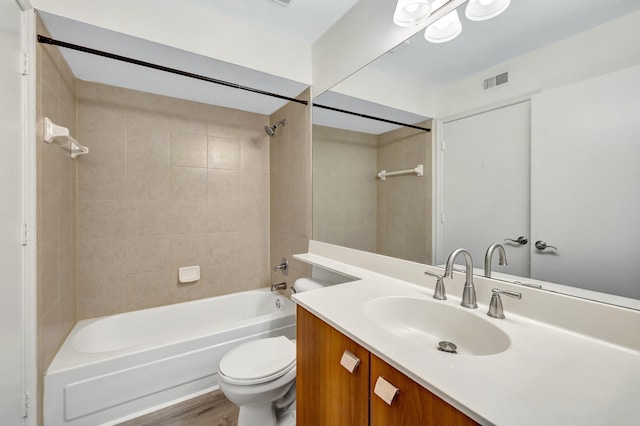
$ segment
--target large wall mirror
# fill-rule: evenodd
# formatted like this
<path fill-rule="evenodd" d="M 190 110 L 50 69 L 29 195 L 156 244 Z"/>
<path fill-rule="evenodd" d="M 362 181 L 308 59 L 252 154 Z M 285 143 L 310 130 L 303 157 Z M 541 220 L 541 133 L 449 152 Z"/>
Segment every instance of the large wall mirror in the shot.
<path fill-rule="evenodd" d="M 560 2 L 546 0 L 534 2 L 513 2 L 503 14 L 489 21 L 473 22 L 464 18 L 464 4 L 458 10 L 463 32 L 454 40 L 439 44 L 428 43 L 421 32 L 316 99 L 313 103 L 431 129 L 427 131 L 314 107 L 313 150 L 313 233 L 315 240 L 440 266 L 453 248 L 466 247 L 473 253 L 475 273 L 482 274 L 486 248 L 492 243 L 501 243 L 507 251 L 508 266 L 498 266 L 495 258 L 490 269 L 492 276 L 640 310 L 640 279 L 633 273 L 635 260 L 640 254 L 640 227 L 635 223 L 640 215 L 640 168 L 635 164 L 640 157 L 640 126 L 633 116 L 640 108 L 640 4 L 633 0 L 609 2 L 572 0 Z M 394 84 L 416 87 L 414 103 L 393 92 Z M 370 86 L 371 94 L 359 89 L 374 76 L 393 83 L 384 89 Z M 408 171 L 382 180 L 378 172 Z M 397 105 L 423 105 L 405 111 Z M 423 175 L 409 172 L 421 164 Z"/>
<path fill-rule="evenodd" d="M 313 235 L 316 240 L 424 263 L 431 263 L 431 188 L 432 162 L 430 120 L 426 117 L 328 91 L 314 100 L 313 123 Z M 395 175 L 384 178 L 384 186 L 379 173 L 395 173 L 406 170 L 408 179 Z M 369 117 L 384 117 L 384 121 L 353 115 L 341 111 L 358 111 Z M 340 110 L 328 110 L 321 107 L 327 105 Z M 414 127 L 405 126 L 396 123 L 405 123 Z M 413 172 L 417 167 L 422 173 Z"/>

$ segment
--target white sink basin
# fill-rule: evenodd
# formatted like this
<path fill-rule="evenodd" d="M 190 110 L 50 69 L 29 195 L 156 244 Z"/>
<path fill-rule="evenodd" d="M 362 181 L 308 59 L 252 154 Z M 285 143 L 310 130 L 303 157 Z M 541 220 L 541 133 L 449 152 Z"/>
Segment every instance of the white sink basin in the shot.
<path fill-rule="evenodd" d="M 429 299 L 424 299 L 408 297 L 384 297 L 368 301 L 364 307 L 365 315 L 378 326 L 387 332 L 402 339 L 406 339 L 413 344 L 437 350 L 441 341 L 450 342 L 457 346 L 457 355 L 474 355 L 479 356 L 497 354 L 506 350 L 510 345 L 510 340 L 507 334 L 491 323 L 491 319 L 482 317 L 474 314 L 464 308 Z"/>

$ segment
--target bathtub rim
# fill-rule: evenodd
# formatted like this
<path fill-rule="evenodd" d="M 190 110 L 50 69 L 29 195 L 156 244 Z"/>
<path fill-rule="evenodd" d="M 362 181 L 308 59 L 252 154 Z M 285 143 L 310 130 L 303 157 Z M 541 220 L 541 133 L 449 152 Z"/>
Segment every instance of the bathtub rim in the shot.
<path fill-rule="evenodd" d="M 295 316 L 295 302 L 283 295 L 275 292 L 271 292 L 269 287 L 256 289 L 171 304 L 91 318 L 78 321 L 69 332 L 44 373 L 44 376 L 76 369 L 91 367 L 107 360 L 113 360 L 136 356 L 155 349 L 159 350 L 207 338 L 208 334 L 204 331 L 197 333 L 188 333 L 170 338 L 165 337 L 141 344 L 114 350 L 94 353 L 77 351 L 73 346 L 73 338 L 83 329 L 93 323 L 107 318 L 125 316 L 129 314 L 142 311 L 146 312 L 191 305 L 206 303 L 213 299 L 222 300 L 239 296 L 243 294 L 259 292 L 272 295 L 274 299 L 279 298 L 284 302 L 284 309 L 267 314 L 250 318 L 234 323 L 234 327 L 215 331 L 230 334 L 244 326 L 270 322 L 272 320 L 286 324 L 286 319 L 291 315 Z"/>

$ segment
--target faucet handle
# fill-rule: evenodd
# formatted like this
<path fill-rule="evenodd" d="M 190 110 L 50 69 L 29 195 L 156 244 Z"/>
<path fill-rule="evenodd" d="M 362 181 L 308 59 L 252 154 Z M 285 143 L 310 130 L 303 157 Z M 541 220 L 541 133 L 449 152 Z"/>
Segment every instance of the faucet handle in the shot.
<path fill-rule="evenodd" d="M 443 281 L 444 275 L 440 275 L 427 271 L 423 272 L 427 276 L 431 276 L 437 279 L 435 288 L 433 298 L 439 300 L 447 300 L 445 287 Z"/>
<path fill-rule="evenodd" d="M 275 272 L 279 271 L 278 270 L 282 271 L 283 275 L 287 276 L 288 274 L 288 261 L 286 258 L 282 258 L 281 263 L 281 264 L 273 266 L 274 273 Z"/>
<path fill-rule="evenodd" d="M 500 297 L 501 294 L 518 299 L 522 299 L 522 294 L 519 292 L 507 291 L 494 288 L 492 291 L 492 295 L 489 306 L 489 310 L 487 313 L 487 315 L 494 318 L 503 319 L 505 318 L 502 301 Z"/>

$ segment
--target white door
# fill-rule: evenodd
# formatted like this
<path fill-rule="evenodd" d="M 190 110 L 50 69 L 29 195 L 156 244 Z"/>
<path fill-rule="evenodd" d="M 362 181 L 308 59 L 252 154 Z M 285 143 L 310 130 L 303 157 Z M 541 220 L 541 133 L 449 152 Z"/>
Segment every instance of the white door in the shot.
<path fill-rule="evenodd" d="M 23 85 L 22 66 L 23 62 L 22 19 L 22 12 L 15 0 L 0 0 L 0 80 L 0 293 L 0 424 L 8 426 L 24 424 L 22 396 L 25 388 L 25 293 L 23 273 L 24 263 L 23 248 L 22 244 L 24 212 L 23 193 L 24 189 L 23 178 Z"/>
<path fill-rule="evenodd" d="M 532 98 L 532 212 L 531 258 L 533 278 L 565 284 L 640 299 L 640 279 L 637 273 L 640 251 L 640 65 L 539 94 Z M 539 240 L 558 249 L 537 250 L 534 243 Z"/>
<path fill-rule="evenodd" d="M 529 276 L 529 245 L 504 241 L 524 236 L 529 239 L 530 219 L 530 104 L 528 101 L 445 123 L 443 129 L 444 150 L 443 155 L 442 211 L 443 215 L 443 252 L 439 254 L 437 261 L 442 263 L 453 249 L 463 247 L 470 251 L 474 260 L 474 267 L 483 269 L 485 252 L 492 243 L 501 243 L 506 249 L 508 267 L 498 267 L 495 252 L 492 270 L 520 276 Z"/>

